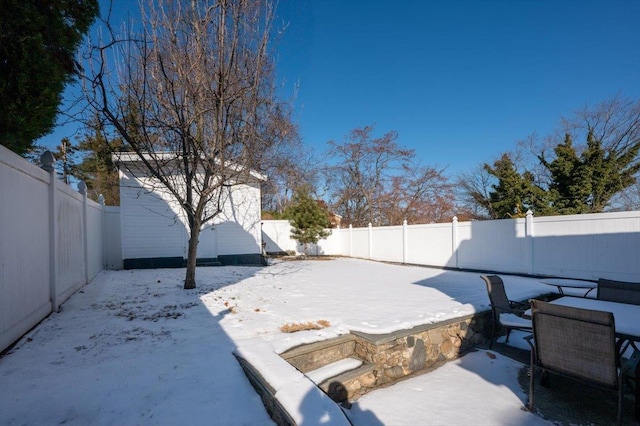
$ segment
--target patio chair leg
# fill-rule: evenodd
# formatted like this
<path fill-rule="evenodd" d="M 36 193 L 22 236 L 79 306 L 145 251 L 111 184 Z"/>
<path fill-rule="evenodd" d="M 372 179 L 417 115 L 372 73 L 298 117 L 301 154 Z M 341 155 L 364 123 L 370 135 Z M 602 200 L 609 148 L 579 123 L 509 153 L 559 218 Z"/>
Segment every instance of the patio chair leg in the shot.
<path fill-rule="evenodd" d="M 534 365 L 533 354 L 531 356 L 531 361 L 529 374 L 530 378 L 529 392 L 528 405 L 528 410 L 533 413 L 534 399 L 534 383 L 535 369 Z"/>
<path fill-rule="evenodd" d="M 507 329 L 506 337 L 505 342 L 506 343 L 508 343 L 511 330 L 512 329 Z"/>
<path fill-rule="evenodd" d="M 496 339 L 498 334 L 499 329 L 498 328 L 497 321 L 494 317 L 492 320 L 492 332 L 489 343 L 489 349 L 492 349 L 494 339 Z"/>
<path fill-rule="evenodd" d="M 636 379 L 634 385 L 635 385 L 636 393 L 635 391 L 636 397 L 636 420 L 640 421 L 640 363 L 639 361 L 637 366 L 636 364 L 636 375 L 635 373 Z"/>
<path fill-rule="evenodd" d="M 617 424 L 620 425 L 622 424 L 622 411 L 623 403 L 624 385 L 621 374 L 619 374 L 618 379 L 619 386 L 618 395 L 618 403 L 617 420 Z"/>

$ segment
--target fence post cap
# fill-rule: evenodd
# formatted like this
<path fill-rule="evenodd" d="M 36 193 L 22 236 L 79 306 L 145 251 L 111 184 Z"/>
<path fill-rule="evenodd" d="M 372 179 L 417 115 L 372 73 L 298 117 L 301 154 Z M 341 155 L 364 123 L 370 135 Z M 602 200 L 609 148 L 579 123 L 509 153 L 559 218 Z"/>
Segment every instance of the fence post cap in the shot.
<path fill-rule="evenodd" d="M 104 198 L 103 194 L 99 194 L 98 198 L 98 202 L 103 205 L 105 205 L 105 196 Z"/>
<path fill-rule="evenodd" d="M 80 181 L 77 186 L 78 186 L 78 192 L 81 194 L 85 195 L 86 193 L 87 186 L 85 182 L 84 181 Z"/>
<path fill-rule="evenodd" d="M 54 170 L 53 164 L 55 163 L 55 158 L 52 152 L 48 150 L 41 155 L 40 160 L 42 164 L 41 168 L 46 171 L 50 172 Z"/>

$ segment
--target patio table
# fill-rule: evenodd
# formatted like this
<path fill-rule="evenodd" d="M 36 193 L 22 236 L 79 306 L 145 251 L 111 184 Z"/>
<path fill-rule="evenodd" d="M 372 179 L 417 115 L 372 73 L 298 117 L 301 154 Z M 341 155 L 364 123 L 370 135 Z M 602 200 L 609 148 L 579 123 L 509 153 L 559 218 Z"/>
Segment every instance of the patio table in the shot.
<path fill-rule="evenodd" d="M 542 284 L 544 284 L 557 287 L 558 291 L 560 295 L 564 295 L 564 288 L 579 289 L 585 289 L 587 290 L 582 297 L 586 297 L 593 289 L 597 288 L 597 281 L 576 279 L 556 278 L 545 278 L 540 280 Z"/>

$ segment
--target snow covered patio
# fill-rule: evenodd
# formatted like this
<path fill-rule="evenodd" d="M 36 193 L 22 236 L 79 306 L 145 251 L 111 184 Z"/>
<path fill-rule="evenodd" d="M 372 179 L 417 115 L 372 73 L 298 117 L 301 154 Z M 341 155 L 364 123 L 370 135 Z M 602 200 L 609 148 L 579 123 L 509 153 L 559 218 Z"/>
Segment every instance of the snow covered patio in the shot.
<path fill-rule="evenodd" d="M 198 289 L 186 291 L 182 289 L 183 269 L 105 271 L 63 305 L 61 312 L 49 316 L 0 359 L 0 424 L 181 424 L 260 425 L 272 423 L 257 393 L 253 390 L 232 352 L 241 348 L 262 346 L 279 353 L 302 344 L 323 340 L 353 331 L 375 334 L 387 333 L 420 325 L 434 323 L 488 309 L 487 289 L 477 273 L 394 265 L 353 259 L 278 262 L 267 267 L 223 267 L 198 269 Z M 527 398 L 517 379 L 523 365 L 498 353 L 480 350 L 428 373 L 361 397 L 347 414 L 355 425 L 469 424 L 524 425 L 546 424 L 542 418 L 521 409 Z M 310 406 L 304 392 L 287 396 L 302 424 L 331 424 L 331 417 L 324 407 Z M 531 278 L 504 276 L 508 296 L 522 300 L 549 292 L 550 288 Z M 285 333 L 279 331 L 282 325 L 326 321 L 331 325 L 323 329 Z"/>

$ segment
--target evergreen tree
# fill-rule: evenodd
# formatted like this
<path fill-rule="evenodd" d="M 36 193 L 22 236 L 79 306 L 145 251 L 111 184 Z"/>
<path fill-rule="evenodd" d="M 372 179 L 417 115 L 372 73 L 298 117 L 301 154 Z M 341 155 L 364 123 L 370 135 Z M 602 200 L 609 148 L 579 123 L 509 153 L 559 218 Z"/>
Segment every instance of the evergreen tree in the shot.
<path fill-rule="evenodd" d="M 290 236 L 304 246 L 306 252 L 309 244 L 315 244 L 321 239 L 327 237 L 332 233 L 325 228 L 330 228 L 330 222 L 328 212 L 319 201 L 315 200 L 310 196 L 308 188 L 304 187 L 297 190 L 292 199 L 292 202 L 285 213 L 293 228 Z"/>
<path fill-rule="evenodd" d="M 35 140 L 51 131 L 54 126 L 61 95 L 66 84 L 72 80 L 79 67 L 74 58 L 76 49 L 98 14 L 99 8 L 97 0 L 68 0 L 46 1 L 2 0 L 0 19 L 0 100 L 0 143 L 19 154 L 24 154 L 32 147 Z"/>
<path fill-rule="evenodd" d="M 542 165 L 550 172 L 551 182 L 549 186 L 551 202 L 550 208 L 553 214 L 571 214 L 594 213 L 602 212 L 617 193 L 633 185 L 636 181 L 635 175 L 640 171 L 640 163 L 638 159 L 639 143 L 617 150 L 604 148 L 602 142 L 596 138 L 593 132 L 589 130 L 586 147 L 582 153 L 578 155 L 572 143 L 570 135 L 566 134 L 564 143 L 560 144 L 554 149 L 555 157 L 553 161 L 549 162 L 544 158 L 544 153 L 539 157 Z"/>
<path fill-rule="evenodd" d="M 587 178 L 583 174 L 587 171 L 582 165 L 580 157 L 577 153 L 570 134 L 566 134 L 564 142 L 554 147 L 555 159 L 550 162 L 546 161 L 543 152 L 539 157 L 541 164 L 549 171 L 550 175 L 549 192 L 552 214 L 561 215 L 587 213 L 586 202 L 590 190 L 587 184 Z"/>
<path fill-rule="evenodd" d="M 119 182 L 118 169 L 112 159 L 112 153 L 120 151 L 127 151 L 125 144 L 119 138 L 113 139 L 109 139 L 101 129 L 97 128 L 91 133 L 87 133 L 77 146 L 77 151 L 84 154 L 82 161 L 72 168 L 72 174 L 78 179 L 83 181 L 87 184 L 88 196 L 96 201 L 101 193 L 104 197 L 107 205 L 119 205 Z"/>
<path fill-rule="evenodd" d="M 636 176 L 640 170 L 640 161 L 638 161 L 638 154 L 640 150 L 640 141 L 633 145 L 624 149 L 617 150 L 604 148 L 602 142 L 595 137 L 594 133 L 590 131 L 587 137 L 587 148 L 581 156 L 581 174 L 586 180 L 582 187 L 588 188 L 589 192 L 586 203 L 589 212 L 594 213 L 602 212 L 609 204 L 614 195 L 636 183 Z"/>
<path fill-rule="evenodd" d="M 486 171 L 498 179 L 497 184 L 492 184 L 492 190 L 489 194 L 489 201 L 490 207 L 489 211 L 493 213 L 495 219 L 525 217 L 528 209 L 543 215 L 546 211 L 546 197 L 544 191 L 535 182 L 534 175 L 528 171 L 521 174 L 517 171 L 513 162 L 508 154 L 503 154 L 502 158 L 495 162 L 493 168 L 487 164 L 484 165 Z"/>
<path fill-rule="evenodd" d="M 77 146 L 76 148 L 67 137 L 61 139 L 61 143 L 54 148 L 41 145 L 32 146 L 28 151 L 23 154 L 24 157 L 41 168 L 41 157 L 44 152 L 51 151 L 55 159 L 53 166 L 56 171 L 57 178 L 70 185 L 72 181 L 72 177 L 76 177 L 74 171 L 78 161 L 78 155 Z"/>

